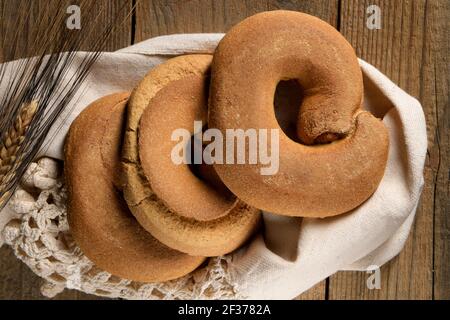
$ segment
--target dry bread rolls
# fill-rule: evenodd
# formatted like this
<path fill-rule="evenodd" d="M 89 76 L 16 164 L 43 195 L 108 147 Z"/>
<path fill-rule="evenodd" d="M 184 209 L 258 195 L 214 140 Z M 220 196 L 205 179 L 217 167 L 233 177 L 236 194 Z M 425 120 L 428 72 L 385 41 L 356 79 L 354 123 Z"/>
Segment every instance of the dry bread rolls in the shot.
<path fill-rule="evenodd" d="M 141 225 L 159 240 L 170 247 L 193 255 L 216 256 L 231 252 L 245 242 L 258 226 L 260 215 L 259 211 L 238 200 L 232 194 L 217 192 L 215 188 L 195 176 L 189 169 L 187 164 L 177 165 L 171 161 L 171 149 L 178 143 L 170 138 L 173 130 L 184 128 L 193 133 L 194 120 L 206 120 L 207 108 L 207 78 L 212 57 L 208 55 L 187 55 L 171 59 L 153 69 L 142 81 L 133 92 L 128 103 L 128 119 L 123 151 L 123 164 L 125 181 L 124 196 L 131 210 Z"/>
<path fill-rule="evenodd" d="M 139 145 L 140 163 L 144 173 L 150 183 L 153 192 L 159 196 L 170 209 L 180 216 L 201 221 L 208 221 L 225 216 L 237 205 L 238 201 L 233 194 L 219 190 L 194 175 L 192 169 L 187 165 L 177 165 L 173 163 L 172 150 L 175 144 L 170 137 L 175 130 L 182 128 L 190 132 L 191 137 L 194 133 L 194 121 L 201 121 L 206 124 L 208 90 L 207 83 L 209 79 L 199 76 L 188 76 L 179 80 L 173 81 L 159 91 L 151 101 L 143 113 L 139 124 Z"/>
<path fill-rule="evenodd" d="M 201 257 L 190 256 L 165 246 L 143 229 L 129 211 L 119 191 L 120 179 L 120 151 L 124 125 L 125 107 L 129 94 L 122 93 L 107 96 L 96 101 L 86 108 L 72 124 L 65 145 L 65 175 L 68 192 L 68 216 L 72 234 L 82 251 L 99 267 L 117 276 L 135 281 L 156 282 L 178 278 L 192 271 L 200 265 L 205 259 Z"/>
<path fill-rule="evenodd" d="M 258 208 L 283 215 L 313 217 L 327 217 L 347 212 L 364 202 L 376 189 L 384 173 L 388 151 L 388 133 L 382 122 L 367 112 L 361 110 L 363 95 L 362 74 L 353 48 L 334 28 L 317 18 L 303 13 L 288 11 L 272 11 L 258 14 L 246 19 L 232 28 L 219 43 L 213 59 L 208 123 L 210 127 L 218 128 L 223 132 L 227 129 L 280 129 L 274 110 L 274 95 L 279 81 L 294 79 L 301 85 L 304 94 L 297 120 L 297 141 L 290 139 L 283 131 L 279 130 L 279 170 L 275 175 L 260 175 L 261 164 L 215 164 L 214 168 L 227 187 L 243 201 Z"/>

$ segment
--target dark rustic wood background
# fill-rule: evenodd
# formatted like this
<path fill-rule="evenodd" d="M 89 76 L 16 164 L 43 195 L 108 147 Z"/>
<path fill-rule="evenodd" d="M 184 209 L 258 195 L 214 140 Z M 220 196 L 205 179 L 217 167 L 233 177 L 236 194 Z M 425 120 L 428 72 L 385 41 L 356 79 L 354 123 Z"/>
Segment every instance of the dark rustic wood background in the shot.
<path fill-rule="evenodd" d="M 449 109 L 448 100 L 449 48 L 448 37 L 450 16 L 449 12 L 450 2 L 446 0 L 392 0 L 388 1 L 374 0 L 303 0 L 194 0 L 186 1 L 164 0 L 140 0 L 137 5 L 135 14 L 125 25 L 117 30 L 107 46 L 107 50 L 115 50 L 154 36 L 177 33 L 226 32 L 232 25 L 257 12 L 278 9 L 296 10 L 312 14 L 321 18 L 337 28 L 355 48 L 358 55 L 378 68 L 402 88 L 421 101 L 426 116 L 428 135 L 428 150 L 425 171 L 425 185 L 415 223 L 405 247 L 400 255 L 381 268 L 381 289 L 368 290 L 366 286 L 367 272 L 340 272 L 323 281 L 298 298 L 303 299 L 450 299 L 449 210 Z M 39 292 L 40 280 L 16 258 L 8 247 L 4 246 L 0 249 L 0 299 L 43 299 Z M 106 21 L 115 15 L 123 4 L 130 7 L 135 4 L 135 0 L 96 0 L 98 7 L 106 6 L 102 19 Z M 366 9 L 370 4 L 377 4 L 381 9 L 382 25 L 380 30 L 369 30 L 365 25 L 367 16 Z M 55 299 L 92 299 L 97 298 L 67 289 Z M 5 11 L 4 2 L 16 0 L 0 0 L 0 22 L 23 13 Z M 30 19 L 42 9 L 47 0 L 30 0 Z M 33 31 L 33 24 L 31 19 L 29 34 L 21 35 L 21 41 L 26 43 Z M 30 54 L 23 51 L 23 56 Z"/>

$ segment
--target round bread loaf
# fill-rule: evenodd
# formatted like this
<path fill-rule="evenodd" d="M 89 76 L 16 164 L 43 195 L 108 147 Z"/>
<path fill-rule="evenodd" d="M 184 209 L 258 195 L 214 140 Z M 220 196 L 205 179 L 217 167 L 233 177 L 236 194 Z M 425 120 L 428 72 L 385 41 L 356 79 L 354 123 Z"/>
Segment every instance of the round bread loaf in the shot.
<path fill-rule="evenodd" d="M 206 122 L 207 113 L 208 77 L 212 55 L 187 55 L 171 59 L 153 69 L 142 81 L 133 92 L 128 103 L 128 119 L 123 151 L 124 183 L 124 196 L 131 210 L 141 225 L 159 240 L 170 247 L 192 255 L 213 256 L 223 255 L 236 249 L 248 239 L 259 225 L 260 212 L 239 200 L 228 191 L 204 180 L 194 174 L 188 164 L 175 164 L 171 158 L 172 150 L 179 141 L 173 141 L 172 134 L 176 129 L 184 129 L 192 135 L 195 120 Z"/>
<path fill-rule="evenodd" d="M 233 27 L 220 42 L 213 57 L 208 125 L 224 133 L 228 129 L 258 129 L 279 130 L 279 170 L 271 175 L 262 175 L 260 170 L 265 164 L 215 164 L 214 168 L 227 187 L 243 201 L 257 208 L 282 215 L 313 217 L 327 217 L 347 212 L 367 200 L 376 189 L 383 176 L 387 160 L 389 139 L 387 130 L 381 121 L 369 113 L 362 110 L 363 88 L 362 74 L 354 50 L 341 34 L 331 26 L 318 18 L 302 13 L 290 11 L 271 11 L 254 15 Z M 274 109 L 274 96 L 278 83 L 285 80 L 296 80 L 301 87 L 303 97 L 297 119 L 296 136 L 293 140 L 281 130 Z"/>
<path fill-rule="evenodd" d="M 120 93 L 107 96 L 94 102 L 81 113 L 72 124 L 65 145 L 65 176 L 68 193 L 68 219 L 74 239 L 86 256 L 102 269 L 122 278 L 144 282 L 158 282 L 178 278 L 196 269 L 206 258 L 202 257 L 194 257 L 168 247 L 158 241 L 149 233 L 142 228 L 130 212 L 121 195 L 120 187 L 120 155 L 125 116 L 125 108 L 129 93 Z"/>

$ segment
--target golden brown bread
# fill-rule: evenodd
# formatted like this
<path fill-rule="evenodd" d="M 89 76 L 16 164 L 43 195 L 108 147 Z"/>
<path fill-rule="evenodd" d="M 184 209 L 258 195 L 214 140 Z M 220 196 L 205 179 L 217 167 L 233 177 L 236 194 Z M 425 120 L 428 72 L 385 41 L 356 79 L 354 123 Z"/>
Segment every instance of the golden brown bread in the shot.
<path fill-rule="evenodd" d="M 272 11 L 258 14 L 246 19 L 232 28 L 219 43 L 213 58 L 208 122 L 210 127 L 219 128 L 223 133 L 227 129 L 280 129 L 274 110 L 274 95 L 278 83 L 283 80 L 295 79 L 303 89 L 303 98 L 297 121 L 297 143 L 280 130 L 279 149 L 279 170 L 276 174 L 264 176 L 260 174 L 261 164 L 251 165 L 214 164 L 214 168 L 227 187 L 243 201 L 258 208 L 283 215 L 315 217 L 325 217 L 347 212 L 364 202 L 376 189 L 384 173 L 388 151 L 388 133 L 382 122 L 361 109 L 363 94 L 362 76 L 356 56 L 350 44 L 332 27 L 318 18 L 303 13 L 288 11 Z"/>
<path fill-rule="evenodd" d="M 117 276 L 135 281 L 152 282 L 164 281 L 180 277 L 192 271 L 204 261 L 204 257 L 193 257 L 170 248 L 159 242 L 140 226 L 130 212 L 118 188 L 120 183 L 119 178 L 121 142 L 123 134 L 125 107 L 129 94 L 121 93 L 107 96 L 96 101 L 86 108 L 72 124 L 65 145 L 65 175 L 68 192 L 68 216 L 72 234 L 83 252 L 99 267 Z"/>
<path fill-rule="evenodd" d="M 123 152 L 124 182 L 124 196 L 131 210 L 141 225 L 159 240 L 170 247 L 193 255 L 216 256 L 231 252 L 245 242 L 258 226 L 260 217 L 259 211 L 239 201 L 232 195 L 220 192 L 194 175 L 186 164 L 176 166 L 171 160 L 171 149 L 178 143 L 170 138 L 174 129 L 184 128 L 193 133 L 194 120 L 206 120 L 207 108 L 207 79 L 212 55 L 188 55 L 174 58 L 155 68 L 146 76 L 133 92 L 128 105 L 128 114 L 127 131 Z"/>
<path fill-rule="evenodd" d="M 183 217 L 203 221 L 207 221 L 219 218 L 226 215 L 234 208 L 238 201 L 234 195 L 230 193 L 219 192 L 209 184 L 194 175 L 191 168 L 187 165 L 175 165 L 172 158 L 172 150 L 179 141 L 172 141 L 172 134 L 175 130 L 182 129 L 189 131 L 191 137 L 194 133 L 194 121 L 201 121 L 206 124 L 207 110 L 207 88 L 206 84 L 209 79 L 198 76 L 189 76 L 170 83 L 159 91 L 142 114 L 139 127 L 139 149 L 140 163 L 144 173 L 153 191 L 170 210 Z"/>

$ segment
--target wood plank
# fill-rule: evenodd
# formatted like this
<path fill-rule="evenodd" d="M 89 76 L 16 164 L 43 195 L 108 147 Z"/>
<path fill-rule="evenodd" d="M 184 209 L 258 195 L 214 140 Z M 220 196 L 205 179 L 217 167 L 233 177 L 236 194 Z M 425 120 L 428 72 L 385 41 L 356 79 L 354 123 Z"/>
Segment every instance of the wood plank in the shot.
<path fill-rule="evenodd" d="M 430 121 L 429 132 L 429 166 L 434 177 L 434 189 L 432 203 L 434 214 L 434 288 L 433 299 L 450 299 L 450 188 L 449 184 L 450 176 L 450 127 L 449 92 L 449 58 L 450 52 L 448 35 L 450 16 L 450 5 L 449 1 L 434 2 L 428 1 L 426 15 L 428 32 L 424 49 L 428 54 L 423 65 L 424 71 L 422 80 L 423 88 L 422 95 L 432 97 L 427 103 L 427 117 Z"/>
<path fill-rule="evenodd" d="M 231 27 L 247 17 L 262 11 L 281 9 L 295 10 L 309 13 L 318 16 L 335 26 L 337 19 L 337 0 L 330 1 L 320 0 L 309 1 L 289 0 L 250 0 L 246 1 L 236 0 L 199 0 L 181 1 L 159 0 L 140 1 L 137 6 L 136 25 L 136 42 L 160 35 L 165 35 L 177 33 L 192 33 L 225 32 Z"/>
<path fill-rule="evenodd" d="M 268 10 L 289 10 L 298 11 L 310 14 L 315 16 L 327 22 L 336 28 L 337 28 L 338 24 L 338 14 L 339 0 L 333 0 L 326 1 L 318 0 L 306 1 L 298 0 L 270 0 L 268 4 Z"/>
<path fill-rule="evenodd" d="M 326 298 L 326 293 L 327 281 L 323 280 L 305 292 L 297 296 L 295 300 L 325 300 Z"/>
<path fill-rule="evenodd" d="M 109 23 L 114 22 L 115 26 L 102 51 L 114 51 L 128 46 L 133 44 L 132 37 L 132 17 L 130 13 L 133 6 L 133 0 L 95 0 L 94 15 L 98 20 L 92 23 L 96 30 L 103 31 L 104 29 Z M 85 50 L 92 50 L 88 42 Z M 68 0 L 71 5 L 75 1 Z"/>
<path fill-rule="evenodd" d="M 448 16 L 440 12 L 445 1 L 379 1 L 343 0 L 341 10 L 341 31 L 356 49 L 358 55 L 378 68 L 406 91 L 420 100 L 426 115 L 429 141 L 428 156 L 425 171 L 425 185 L 415 223 L 405 247 L 399 256 L 381 268 L 382 281 L 380 290 L 369 290 L 366 286 L 367 273 L 341 272 L 330 278 L 330 299 L 431 299 L 433 295 L 433 214 L 436 197 L 435 191 L 436 175 L 439 170 L 439 145 L 435 132 L 439 129 L 436 118 L 438 113 L 442 118 L 447 105 L 445 86 L 448 84 L 444 79 L 447 69 L 442 63 L 440 70 L 436 70 L 437 54 L 442 46 L 438 39 L 440 35 L 435 34 L 438 29 L 442 34 Z M 381 8 L 382 22 L 382 30 L 369 30 L 365 25 L 366 9 L 369 4 L 376 4 Z M 442 272 L 442 277 L 448 280 L 448 261 L 441 266 L 447 266 L 447 270 Z M 440 79 L 439 91 L 435 93 L 436 73 Z M 442 189 L 439 200 L 448 199 Z M 441 168 L 442 179 L 448 173 Z M 441 229 L 444 238 L 446 230 Z M 444 246 L 448 247 L 448 239 Z M 445 214 L 441 213 L 443 219 Z"/>
<path fill-rule="evenodd" d="M 66 5 L 56 8 L 57 1 L 38 0 L 21 2 L 26 4 L 23 8 L 14 1 L 5 0 L 0 0 L 0 35 L 10 40 L 6 43 L 12 43 L 15 34 L 5 27 L 22 18 L 26 20 L 25 31 L 18 38 L 18 51 L 12 56 L 10 46 L 0 47 L 0 62 L 34 55 L 37 50 L 31 45 L 39 30 L 46 30 L 50 21 L 51 14 L 61 9 L 65 11 L 70 4 L 77 4 L 77 1 L 64 0 Z M 42 280 L 33 273 L 30 269 L 15 257 L 11 249 L 5 246 L 0 249 L 0 299 L 44 299 L 39 290 Z M 93 15 L 82 11 L 82 26 L 89 27 L 93 25 L 92 21 L 87 21 L 88 17 L 99 16 L 95 24 L 99 32 L 103 31 L 108 22 L 112 20 L 123 21 L 127 11 L 131 8 L 132 0 L 97 0 L 93 9 Z M 105 50 L 115 50 L 131 44 L 131 19 L 115 30 L 111 37 L 107 42 Z M 66 290 L 55 298 L 58 299 L 97 299 L 98 297 L 87 295 L 74 290 Z M 86 43 L 81 49 L 86 50 L 91 49 L 90 43 Z M 123 6 L 126 10 L 119 11 Z"/>
<path fill-rule="evenodd" d="M 75 4 L 81 4 L 80 0 L 74 1 L 69 0 L 47 1 L 43 0 L 14 2 L 6 0 L 0 0 L 0 39 L 5 39 L 5 46 L 0 47 L 0 61 L 7 61 L 36 55 L 37 49 L 34 45 L 41 43 L 34 40 L 47 31 L 52 22 L 52 17 L 58 14 L 63 14 L 69 17 L 66 11 L 69 6 Z M 115 21 L 117 26 L 106 42 L 104 48 L 105 51 L 113 51 L 131 44 L 131 17 L 126 19 L 127 14 L 131 9 L 133 0 L 98 0 L 92 3 L 89 11 L 81 9 L 81 31 L 67 31 L 70 32 L 81 32 L 85 35 L 90 35 L 82 44 L 79 49 L 88 51 L 93 49 L 93 40 L 99 37 L 105 30 L 108 22 Z M 23 20 L 23 26 L 16 28 L 22 32 L 18 34 L 11 29 L 11 25 L 22 25 L 21 20 Z M 12 54 L 13 42 L 18 44 L 15 54 Z"/>

